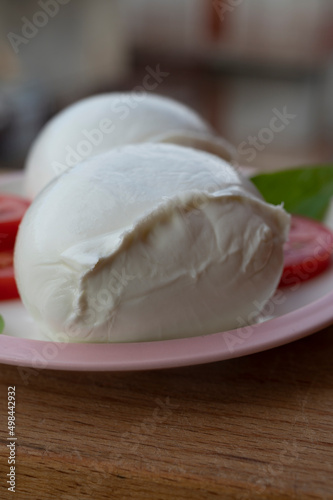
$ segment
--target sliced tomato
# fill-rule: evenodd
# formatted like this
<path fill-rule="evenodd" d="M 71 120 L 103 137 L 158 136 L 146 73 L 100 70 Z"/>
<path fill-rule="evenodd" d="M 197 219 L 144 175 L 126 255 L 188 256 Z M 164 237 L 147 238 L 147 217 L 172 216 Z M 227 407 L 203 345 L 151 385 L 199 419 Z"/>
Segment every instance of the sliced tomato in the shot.
<path fill-rule="evenodd" d="M 18 292 L 14 275 L 13 260 L 13 252 L 0 252 L 0 300 L 7 300 L 19 298 L 19 294 Z"/>
<path fill-rule="evenodd" d="M 279 286 L 288 286 L 295 285 L 301 281 L 305 281 L 314 277 L 326 270 L 329 266 L 331 262 L 331 257 L 333 250 L 333 233 L 326 227 L 317 221 L 304 217 L 296 216 L 292 216 L 291 228 L 290 230 L 289 239 L 284 248 L 284 267 Z"/>
<path fill-rule="evenodd" d="M 0 194 L 0 251 L 9 251 L 13 249 L 19 225 L 22 218 L 30 203 L 29 201 L 14 195 Z"/>

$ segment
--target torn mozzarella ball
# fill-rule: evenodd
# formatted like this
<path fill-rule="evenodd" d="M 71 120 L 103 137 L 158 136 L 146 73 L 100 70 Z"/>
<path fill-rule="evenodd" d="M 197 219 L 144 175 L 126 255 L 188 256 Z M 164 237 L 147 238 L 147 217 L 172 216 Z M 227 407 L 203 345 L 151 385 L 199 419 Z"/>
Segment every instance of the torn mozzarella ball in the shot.
<path fill-rule="evenodd" d="M 69 170 L 53 182 L 37 197 L 28 210 L 20 227 L 15 250 L 15 269 L 19 291 L 27 309 L 51 339 L 78 342 L 122 342 L 153 341 L 202 335 L 236 328 L 254 320 L 253 313 L 271 297 L 279 282 L 283 266 L 283 244 L 288 236 L 289 216 L 281 207 L 268 204 L 262 200 L 255 187 L 224 161 L 210 154 L 175 145 L 145 143 L 116 149 L 88 160 Z"/>
<path fill-rule="evenodd" d="M 25 193 L 28 198 L 32 199 L 52 180 L 71 167 L 88 158 L 122 145 L 140 143 L 147 141 L 173 143 L 204 150 L 230 161 L 235 154 L 234 149 L 224 140 L 216 135 L 209 125 L 193 111 L 187 107 L 171 99 L 151 94 L 142 96 L 134 93 L 112 93 L 89 97 L 70 106 L 53 118 L 43 129 L 31 147 L 25 166 Z"/>

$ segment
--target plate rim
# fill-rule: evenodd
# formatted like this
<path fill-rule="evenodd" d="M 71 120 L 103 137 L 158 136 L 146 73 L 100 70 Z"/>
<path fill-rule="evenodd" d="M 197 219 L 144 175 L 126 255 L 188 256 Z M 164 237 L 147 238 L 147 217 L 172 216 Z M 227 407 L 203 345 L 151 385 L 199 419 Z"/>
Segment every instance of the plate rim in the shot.
<path fill-rule="evenodd" d="M 226 350 L 226 335 L 235 335 L 239 329 L 216 333 L 203 336 L 159 341 L 135 343 L 64 343 L 18 338 L 1 335 L 0 340 L 0 363 L 11 364 L 39 369 L 50 369 L 74 371 L 135 371 L 171 368 L 208 363 L 241 357 L 263 351 L 289 343 L 307 336 L 329 325 L 333 320 L 333 310 L 332 305 L 333 291 L 323 297 L 309 304 L 277 318 L 259 324 L 251 325 L 252 333 L 248 341 L 244 340 L 241 346 L 234 350 Z M 53 354 L 47 352 L 51 344 L 57 348 L 57 355 L 53 359 Z M 280 334 L 284 328 L 286 333 Z"/>
<path fill-rule="evenodd" d="M 0 363 L 38 369 L 45 369 L 75 371 L 135 371 L 174 368 L 220 361 L 236 358 L 277 347 L 305 337 L 333 323 L 333 290 L 322 297 L 302 307 L 283 315 L 249 327 L 251 332 L 248 338 L 239 336 L 241 328 L 202 336 L 158 341 L 127 343 L 63 343 L 13 337 L 2 334 L 0 338 Z M 24 172 L 18 172 L 11 174 L 0 174 L 0 185 L 5 182 L 22 178 Z M 234 350 L 227 347 L 226 337 L 238 335 L 240 345 Z"/>

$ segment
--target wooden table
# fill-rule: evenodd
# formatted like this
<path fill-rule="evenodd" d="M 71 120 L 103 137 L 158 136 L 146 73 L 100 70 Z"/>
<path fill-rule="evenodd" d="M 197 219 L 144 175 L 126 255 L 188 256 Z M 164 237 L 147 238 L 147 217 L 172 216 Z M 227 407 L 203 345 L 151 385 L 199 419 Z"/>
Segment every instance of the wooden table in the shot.
<path fill-rule="evenodd" d="M 25 374 L 25 383 L 16 367 L 0 365 L 1 435 L 1 474 L 0 499 L 13 498 L 6 490 L 5 477 L 8 471 L 6 442 L 7 387 L 16 385 L 17 451 L 16 498 L 37 500 L 58 499 L 173 499 L 333 499 L 333 331 L 332 327 L 300 341 L 269 351 L 220 363 L 161 371 L 130 373 L 90 373 L 43 371 Z"/>

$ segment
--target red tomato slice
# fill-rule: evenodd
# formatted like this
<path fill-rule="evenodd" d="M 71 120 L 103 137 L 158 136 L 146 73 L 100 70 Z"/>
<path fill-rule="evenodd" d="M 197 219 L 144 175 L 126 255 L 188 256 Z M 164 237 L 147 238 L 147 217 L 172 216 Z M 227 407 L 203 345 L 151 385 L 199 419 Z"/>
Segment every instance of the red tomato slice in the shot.
<path fill-rule="evenodd" d="M 14 275 L 13 260 L 13 252 L 0 252 L 0 300 L 7 300 L 19 298 L 19 294 L 17 288 Z"/>
<path fill-rule="evenodd" d="M 13 249 L 19 225 L 22 218 L 30 203 L 25 199 L 12 195 L 0 194 L 0 251 L 9 251 Z"/>
<path fill-rule="evenodd" d="M 333 250 L 333 233 L 327 228 L 317 221 L 308 218 L 297 216 L 292 216 L 291 229 L 290 228 L 289 241 L 285 244 L 284 251 L 284 267 L 279 286 L 286 286 L 295 285 L 300 282 L 313 278 L 324 271 L 329 267 Z"/>

